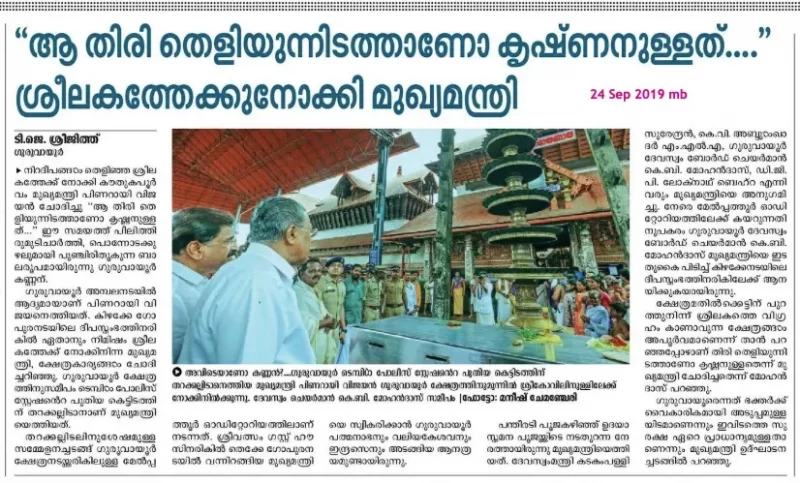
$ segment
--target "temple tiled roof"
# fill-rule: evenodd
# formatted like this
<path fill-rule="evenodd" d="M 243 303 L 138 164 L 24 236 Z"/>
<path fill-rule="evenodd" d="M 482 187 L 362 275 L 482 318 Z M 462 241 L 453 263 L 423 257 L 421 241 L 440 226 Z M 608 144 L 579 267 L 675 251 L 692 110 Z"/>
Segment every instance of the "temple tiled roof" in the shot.
<path fill-rule="evenodd" d="M 604 216 L 610 216 L 609 206 L 598 171 L 582 174 L 593 181 L 589 189 L 573 200 L 572 207 L 555 210 L 548 209 L 528 216 L 530 224 L 541 224 L 549 222 L 558 223 L 570 218 L 580 217 L 589 218 Z M 506 226 L 511 222 L 508 217 L 496 216 L 489 214 L 482 204 L 485 198 L 501 191 L 500 189 L 465 194 L 454 198 L 453 217 L 453 232 L 465 232 L 483 230 L 493 227 L 501 227 Z M 386 233 L 383 239 L 388 240 L 429 236 L 436 231 L 437 210 L 433 208 L 413 219 L 399 229 Z M 630 176 L 626 166 L 624 170 L 626 179 Z"/>
<path fill-rule="evenodd" d="M 376 135 L 370 129 L 177 129 L 172 132 L 173 173 L 172 192 L 173 211 L 196 206 L 214 208 L 234 213 L 241 204 L 242 222 L 247 223 L 255 205 L 265 197 L 274 196 L 278 191 L 291 192 L 335 176 L 340 173 L 359 169 L 378 161 L 379 145 Z M 393 156 L 419 147 L 411 132 L 402 133 L 397 129 L 385 131 L 396 137 L 389 152 Z"/>
<path fill-rule="evenodd" d="M 320 240 L 313 240 L 311 248 L 313 250 L 326 250 L 340 248 L 346 248 L 364 246 L 364 247 L 372 245 L 373 236 L 371 232 L 367 234 L 355 235 L 331 238 Z"/>
<path fill-rule="evenodd" d="M 367 192 L 362 196 L 345 200 L 342 204 L 338 204 L 338 197 L 333 195 L 326 198 L 313 210 L 308 214 L 315 215 L 352 206 L 375 201 L 376 195 L 374 183 L 368 183 L 350 174 L 346 174 L 342 176 L 350 180 L 359 188 Z M 423 169 L 407 174 L 402 174 L 399 176 L 388 175 L 386 195 L 387 198 L 407 193 L 420 199 L 427 202 L 425 198 L 414 192 L 407 184 L 416 180 L 423 179 L 427 179 L 431 182 L 436 183 L 435 176 L 427 169 Z"/>
<path fill-rule="evenodd" d="M 482 150 L 483 141 L 486 135 L 482 135 L 468 139 L 462 142 L 455 144 L 454 149 L 454 153 L 456 157 Z"/>
<path fill-rule="evenodd" d="M 305 194 L 295 192 L 282 195 L 287 198 L 293 199 L 298 202 L 308 211 L 313 210 L 320 202 L 320 200 Z"/>

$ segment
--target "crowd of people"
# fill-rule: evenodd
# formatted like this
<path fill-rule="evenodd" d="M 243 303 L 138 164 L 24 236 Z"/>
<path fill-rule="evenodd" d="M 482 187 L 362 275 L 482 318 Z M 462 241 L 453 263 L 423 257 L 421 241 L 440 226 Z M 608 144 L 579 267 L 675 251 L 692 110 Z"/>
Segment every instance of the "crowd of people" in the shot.
<path fill-rule="evenodd" d="M 564 273 L 563 278 L 543 281 L 536 286 L 536 303 L 548 310 L 551 319 L 561 326 L 572 327 L 576 335 L 584 335 L 597 338 L 608 335 L 628 341 L 630 336 L 629 321 L 629 273 L 627 269 L 617 270 L 616 275 L 586 274 L 576 269 Z M 475 318 L 478 325 L 504 324 L 513 318 L 518 291 L 514 280 L 502 278 L 495 280 L 486 272 L 476 274 L 468 283 L 457 270 L 451 282 L 451 292 L 453 299 L 453 316 L 464 317 L 465 296 L 469 293 L 469 318 Z"/>
<path fill-rule="evenodd" d="M 310 257 L 311 241 L 315 233 L 305 209 L 293 199 L 276 197 L 263 200 L 256 208 L 251 219 L 248 241 L 243 247 L 236 247 L 233 215 L 208 208 L 190 208 L 173 213 L 173 362 L 185 364 L 261 364 L 302 363 L 333 364 L 339 362 L 349 326 L 400 315 L 432 315 L 433 283 L 420 280 L 420 273 L 411 271 L 403 274 L 397 265 L 379 273 L 374 265 L 348 265 L 342 256 L 323 260 Z M 559 324 L 573 327 L 576 334 L 598 337 L 609 334 L 628 340 L 628 274 L 622 269 L 618 277 L 593 275 L 571 272 L 562 279 L 542 283 L 537 289 L 537 302 L 550 310 L 551 318 Z M 470 314 L 481 325 L 503 324 L 513 316 L 517 288 L 512 280 L 494 280 L 486 273 L 480 273 L 468 282 L 456 271 L 451 283 L 454 316 L 463 316 L 468 294 Z"/>
<path fill-rule="evenodd" d="M 315 350 L 317 364 L 332 364 L 338 360 L 341 346 L 344 342 L 347 329 L 351 325 L 371 322 L 384 318 L 400 315 L 419 316 L 422 290 L 416 271 L 407 273 L 402 277 L 398 266 L 391 267 L 386 273 L 379 273 L 374 265 L 346 264 L 344 257 L 332 257 L 324 261 L 313 257 L 299 266 L 294 283 L 300 313 L 308 330 L 311 343 Z"/>

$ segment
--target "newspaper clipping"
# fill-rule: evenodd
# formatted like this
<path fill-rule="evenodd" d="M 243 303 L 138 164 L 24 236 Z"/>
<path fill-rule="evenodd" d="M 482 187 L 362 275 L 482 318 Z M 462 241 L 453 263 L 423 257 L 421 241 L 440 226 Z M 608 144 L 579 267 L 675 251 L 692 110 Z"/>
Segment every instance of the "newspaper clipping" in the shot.
<path fill-rule="evenodd" d="M 77 2 L 1 2 L 5 186 L 4 477 L 55 481 L 263 478 L 543 478 L 704 479 L 748 481 L 796 477 L 795 299 L 796 36 L 800 7 L 796 2 Z"/>

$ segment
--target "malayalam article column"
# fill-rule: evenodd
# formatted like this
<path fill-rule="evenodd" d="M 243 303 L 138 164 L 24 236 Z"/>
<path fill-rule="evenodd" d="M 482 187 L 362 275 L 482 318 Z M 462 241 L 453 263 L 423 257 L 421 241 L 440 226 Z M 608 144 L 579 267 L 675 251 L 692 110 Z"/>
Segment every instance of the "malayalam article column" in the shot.
<path fill-rule="evenodd" d="M 642 131 L 644 148 L 643 211 L 645 242 L 643 279 L 646 304 L 640 329 L 644 332 L 644 388 L 647 404 L 644 410 L 644 446 L 646 465 L 661 472 L 689 472 L 786 474 L 791 466 L 792 436 L 790 430 L 791 411 L 793 327 L 788 316 L 793 313 L 793 193 L 791 184 L 793 165 L 789 162 L 794 142 L 790 131 L 777 127 L 726 128 L 704 127 L 679 131 Z"/>
<path fill-rule="evenodd" d="M 157 156 L 165 148 L 153 130 L 27 130 L 7 132 L 7 161 L 13 174 L 7 185 L 10 216 L 7 277 L 11 317 L 6 326 L 8 407 L 7 418 L 9 472 L 17 475 L 106 472 L 120 467 L 154 468 L 159 408 L 156 333 L 167 310 L 155 279 L 160 270 L 158 252 L 167 253 L 157 242 L 157 214 L 163 203 Z M 158 342 L 168 348 L 168 340 Z"/>

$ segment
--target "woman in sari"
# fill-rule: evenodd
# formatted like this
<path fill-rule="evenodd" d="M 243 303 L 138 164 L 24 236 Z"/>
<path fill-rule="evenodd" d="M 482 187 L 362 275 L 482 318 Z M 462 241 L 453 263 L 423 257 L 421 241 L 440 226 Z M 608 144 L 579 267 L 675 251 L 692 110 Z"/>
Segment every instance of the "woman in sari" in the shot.
<path fill-rule="evenodd" d="M 454 277 L 451 282 L 451 293 L 453 297 L 453 316 L 463 316 L 464 289 L 465 285 L 464 280 L 460 275 L 460 271 L 456 271 Z"/>
<path fill-rule="evenodd" d="M 613 303 L 623 303 L 627 302 L 627 297 L 622 286 L 622 282 L 619 280 L 614 280 L 611 284 L 610 295 Z"/>
<path fill-rule="evenodd" d="M 588 295 L 587 288 L 584 282 L 580 280 L 575 282 L 576 292 L 575 291 L 576 304 L 575 311 L 573 315 L 573 325 L 576 335 L 584 335 L 584 326 L 582 317 L 584 314 L 584 300 Z"/>
<path fill-rule="evenodd" d="M 575 280 L 568 280 L 566 284 L 565 293 L 561 305 L 564 325 L 569 326 L 574 326 L 574 315 L 576 311 L 576 295 Z"/>
<path fill-rule="evenodd" d="M 610 314 L 612 326 L 610 333 L 611 337 L 616 337 L 625 341 L 629 341 L 630 335 L 630 330 L 628 322 L 625 319 L 628 312 L 628 307 L 622 303 L 613 303 L 611 307 Z"/>

